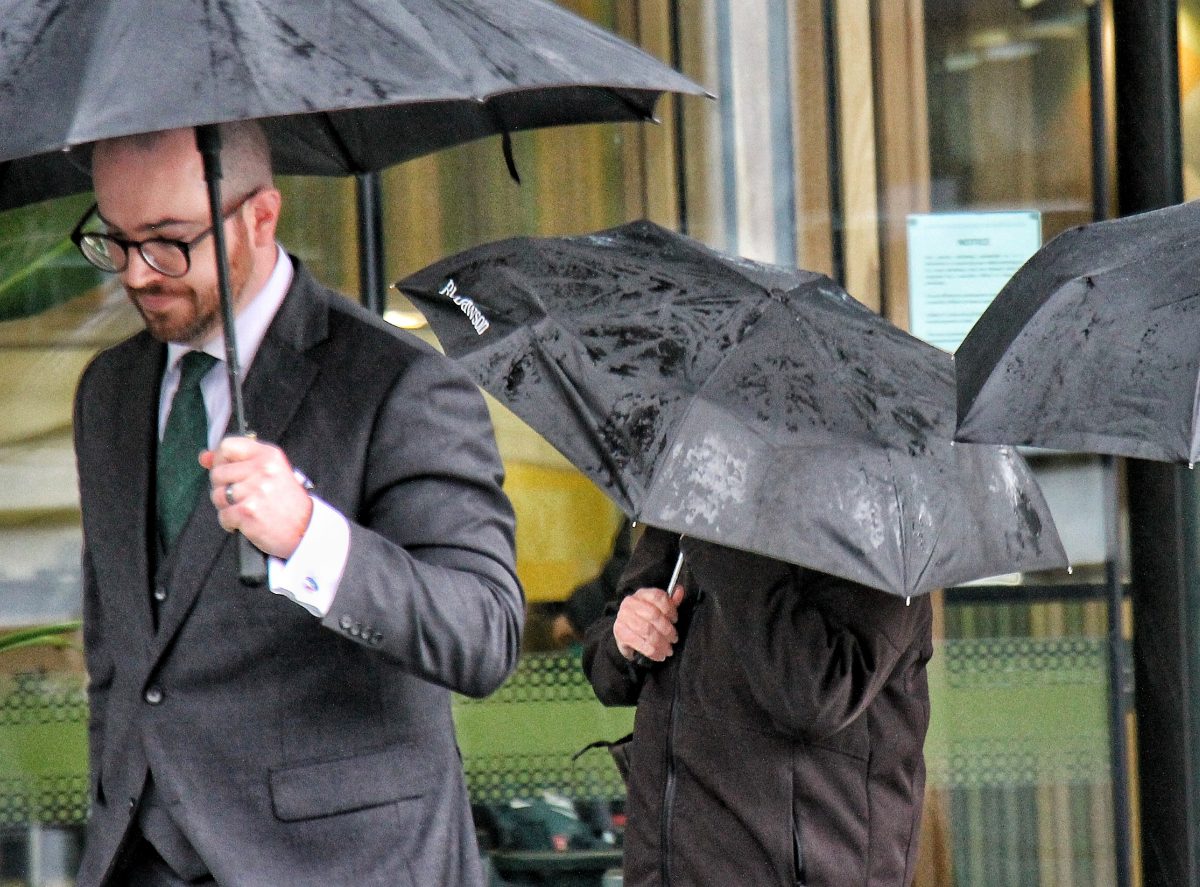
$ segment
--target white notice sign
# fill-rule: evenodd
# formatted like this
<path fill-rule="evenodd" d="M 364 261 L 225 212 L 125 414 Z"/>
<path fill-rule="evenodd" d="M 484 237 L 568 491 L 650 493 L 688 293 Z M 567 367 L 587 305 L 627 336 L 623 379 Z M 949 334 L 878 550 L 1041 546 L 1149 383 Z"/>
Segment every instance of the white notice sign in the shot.
<path fill-rule="evenodd" d="M 952 353 L 1009 278 L 1041 246 L 1041 217 L 1037 211 L 980 212 L 909 215 L 907 224 L 910 313 L 911 334 Z"/>

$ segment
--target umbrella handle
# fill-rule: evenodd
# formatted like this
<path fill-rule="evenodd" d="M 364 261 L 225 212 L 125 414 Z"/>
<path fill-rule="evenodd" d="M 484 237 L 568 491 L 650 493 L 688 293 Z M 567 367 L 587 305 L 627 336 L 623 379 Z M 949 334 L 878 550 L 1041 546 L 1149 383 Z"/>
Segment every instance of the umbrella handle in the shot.
<path fill-rule="evenodd" d="M 684 561 L 684 555 L 680 550 L 672 574 L 665 591 L 668 597 L 672 594 L 674 589 L 678 582 L 682 569 Z M 647 669 L 659 664 L 640 653 L 636 653 L 633 661 L 636 666 Z"/>
<path fill-rule="evenodd" d="M 266 556 L 258 549 L 242 534 L 237 534 L 239 566 L 239 577 L 242 584 L 249 587 L 261 587 L 266 584 L 267 572 L 267 565 Z"/>
<path fill-rule="evenodd" d="M 239 573 L 239 579 L 244 586 L 251 587 L 262 587 L 266 585 L 267 575 L 267 564 L 266 555 L 256 547 L 241 533 L 237 533 Z M 257 437 L 255 432 L 246 430 L 244 436 L 253 439 Z"/>

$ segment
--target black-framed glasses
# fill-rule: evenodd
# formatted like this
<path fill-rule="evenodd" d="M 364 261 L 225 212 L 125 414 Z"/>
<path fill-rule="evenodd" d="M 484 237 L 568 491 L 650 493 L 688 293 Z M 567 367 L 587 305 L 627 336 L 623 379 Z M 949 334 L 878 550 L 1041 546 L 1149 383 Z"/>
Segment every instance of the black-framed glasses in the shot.
<path fill-rule="evenodd" d="M 184 276 L 190 269 L 190 252 L 195 245 L 213 233 L 213 225 L 188 241 L 165 238 L 150 238 L 140 241 L 121 238 L 104 232 L 84 232 L 83 227 L 98 208 L 94 203 L 79 221 L 69 237 L 90 264 L 105 272 L 118 273 L 128 268 L 130 251 L 135 249 L 147 265 L 164 276 L 175 278 Z M 222 213 L 222 221 L 227 220 L 263 189 L 255 188 Z"/>

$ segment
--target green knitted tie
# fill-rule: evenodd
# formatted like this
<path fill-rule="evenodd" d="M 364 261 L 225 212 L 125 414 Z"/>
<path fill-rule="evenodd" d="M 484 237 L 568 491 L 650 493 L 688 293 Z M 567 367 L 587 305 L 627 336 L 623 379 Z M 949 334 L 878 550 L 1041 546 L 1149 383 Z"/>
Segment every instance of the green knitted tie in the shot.
<path fill-rule="evenodd" d="M 159 535 L 165 550 L 169 549 L 186 522 L 201 492 L 206 486 L 206 472 L 198 461 L 199 452 L 207 448 L 208 432 L 207 417 L 199 381 L 218 359 L 204 352 L 190 351 L 181 360 L 181 379 L 172 403 L 163 436 L 159 446 L 157 464 L 157 499 Z"/>

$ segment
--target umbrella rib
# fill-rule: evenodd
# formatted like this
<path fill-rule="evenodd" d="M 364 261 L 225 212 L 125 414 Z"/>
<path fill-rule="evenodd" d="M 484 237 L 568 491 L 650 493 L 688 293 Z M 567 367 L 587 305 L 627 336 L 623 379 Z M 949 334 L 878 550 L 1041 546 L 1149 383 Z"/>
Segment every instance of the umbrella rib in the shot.
<path fill-rule="evenodd" d="M 891 484 L 891 488 L 896 507 L 898 531 L 900 535 L 900 555 L 899 562 L 902 573 L 902 584 L 906 594 L 911 594 L 915 586 L 909 582 L 909 567 L 906 553 L 909 549 L 903 510 L 903 502 L 894 479 Z M 923 576 L 931 561 L 934 546 L 930 546 L 930 554 L 925 563 L 918 572 L 918 579 Z M 893 462 L 892 454 L 888 453 L 887 460 L 890 466 Z M 894 470 L 889 473 L 894 478 L 896 474 Z"/>
<path fill-rule="evenodd" d="M 905 581 L 906 593 L 913 594 L 919 593 L 923 582 L 936 553 L 937 544 L 940 540 L 940 536 L 929 549 L 929 553 L 924 563 L 918 571 L 915 580 L 910 584 L 908 583 L 907 572 L 907 561 L 903 558 L 901 559 L 905 573 Z"/>
<path fill-rule="evenodd" d="M 916 573 L 914 580 L 910 583 L 908 573 L 908 563 L 907 558 L 903 556 L 903 552 L 908 550 L 905 528 L 907 524 L 901 519 L 899 525 L 902 540 L 902 556 L 900 560 L 904 575 L 905 592 L 910 595 L 919 593 L 923 582 L 934 559 L 941 537 L 940 533 L 929 547 L 927 556 L 924 562 Z M 893 493 L 896 497 L 898 512 L 901 507 L 900 496 L 894 483 L 893 486 Z"/>
<path fill-rule="evenodd" d="M 704 382 L 696 388 L 694 395 L 690 399 L 685 413 L 680 421 L 675 423 L 671 436 L 664 450 L 670 452 L 680 431 L 684 426 L 694 407 L 696 400 L 703 396 L 705 387 L 708 380 L 718 378 L 725 364 L 735 357 L 736 348 L 729 348 L 724 351 L 721 358 L 708 374 Z M 748 338 L 763 316 L 762 302 L 771 298 L 769 293 L 757 284 L 751 284 L 760 290 L 761 297 L 753 307 L 754 316 L 747 323 L 743 330 L 742 341 Z M 657 470 L 652 472 L 650 480 L 652 485 L 657 474 Z"/>
<path fill-rule="evenodd" d="M 1188 461 L 1189 467 L 1200 459 L 1200 453 L 1197 445 L 1198 429 L 1200 429 L 1200 376 L 1198 375 L 1196 388 L 1193 399 L 1193 412 L 1190 433 Z"/>
<path fill-rule="evenodd" d="M 560 390 L 564 392 L 564 397 L 578 415 L 606 415 L 607 411 L 588 401 L 586 391 L 573 383 L 571 376 L 565 371 L 537 336 L 530 336 L 530 340 L 541 357 L 544 365 L 553 367 Z M 635 501 L 625 482 L 620 467 L 604 442 L 588 424 L 583 424 L 588 428 L 593 450 L 600 454 L 601 460 L 607 469 L 614 486 L 635 513 L 640 509 L 641 503 Z"/>
<path fill-rule="evenodd" d="M 604 91 L 610 94 L 618 100 L 624 107 L 643 121 L 659 122 L 657 117 L 652 112 L 648 113 L 646 111 L 616 89 L 611 87 L 603 87 Z"/>
<path fill-rule="evenodd" d="M 319 118 L 323 127 L 328 134 L 333 146 L 339 154 L 342 165 L 352 174 L 357 175 L 369 171 L 358 164 L 340 132 L 334 124 L 328 113 L 319 113 Z"/>

